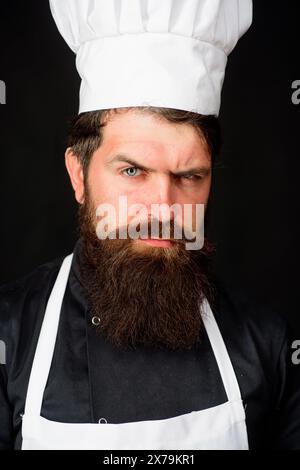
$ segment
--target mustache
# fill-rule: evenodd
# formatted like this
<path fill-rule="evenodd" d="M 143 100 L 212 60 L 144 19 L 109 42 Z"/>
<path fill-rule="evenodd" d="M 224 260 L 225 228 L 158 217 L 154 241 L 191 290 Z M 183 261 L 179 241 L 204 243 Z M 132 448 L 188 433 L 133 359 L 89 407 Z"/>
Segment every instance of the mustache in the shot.
<path fill-rule="evenodd" d="M 157 239 L 167 239 L 179 244 L 184 244 L 187 242 L 195 242 L 197 237 L 197 232 L 196 234 L 185 226 L 178 224 L 175 220 L 163 221 L 157 219 L 153 219 L 150 221 L 143 221 L 134 224 L 135 233 L 136 237 L 133 237 L 130 231 L 130 223 L 116 228 L 110 232 L 108 238 L 115 238 L 119 239 L 130 238 L 149 238 L 154 237 Z M 146 234 L 146 237 L 142 236 Z"/>

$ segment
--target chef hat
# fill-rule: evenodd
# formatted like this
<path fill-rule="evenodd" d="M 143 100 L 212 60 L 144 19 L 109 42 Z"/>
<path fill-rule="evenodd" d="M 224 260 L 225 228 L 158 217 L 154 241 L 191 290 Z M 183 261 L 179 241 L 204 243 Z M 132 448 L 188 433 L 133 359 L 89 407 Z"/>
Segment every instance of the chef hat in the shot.
<path fill-rule="evenodd" d="M 123 107 L 148 106 L 167 107 L 196 112 L 205 115 L 211 114 L 218 115 L 220 106 L 220 98 L 228 54 L 232 51 L 240 37 L 247 31 L 252 21 L 252 0 L 50 0 L 51 11 L 60 32 L 69 46 L 76 54 L 76 65 L 82 80 L 80 91 L 80 112 Z"/>

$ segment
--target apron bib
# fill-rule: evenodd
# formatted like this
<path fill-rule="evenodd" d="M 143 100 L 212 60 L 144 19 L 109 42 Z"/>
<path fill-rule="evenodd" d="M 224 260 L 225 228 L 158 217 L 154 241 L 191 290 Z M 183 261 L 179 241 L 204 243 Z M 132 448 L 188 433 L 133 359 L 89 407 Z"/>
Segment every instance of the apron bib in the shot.
<path fill-rule="evenodd" d="M 57 450 L 72 449 L 95 450 L 133 450 L 137 449 L 148 450 L 192 450 L 196 449 L 211 450 L 248 450 L 248 441 L 244 409 L 238 383 L 224 342 L 208 302 L 204 300 L 203 322 L 216 359 L 227 396 L 228 401 L 220 405 L 203 410 L 190 412 L 185 414 L 166 419 L 123 423 L 118 424 L 108 423 L 70 423 L 56 422 L 42 418 L 41 413 L 43 397 L 51 365 L 56 340 L 61 308 L 71 266 L 73 254 L 69 254 L 64 260 L 48 301 L 31 371 L 22 422 L 22 449 L 27 450 Z"/>

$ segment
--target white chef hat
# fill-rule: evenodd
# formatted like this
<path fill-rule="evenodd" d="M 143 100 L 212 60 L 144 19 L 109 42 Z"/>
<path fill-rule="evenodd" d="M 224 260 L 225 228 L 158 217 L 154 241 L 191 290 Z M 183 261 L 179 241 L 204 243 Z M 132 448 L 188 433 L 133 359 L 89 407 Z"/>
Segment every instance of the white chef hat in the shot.
<path fill-rule="evenodd" d="M 228 54 L 232 51 L 240 37 L 247 31 L 252 21 L 252 0 L 50 0 L 51 11 L 60 32 L 69 46 L 76 54 L 76 64 L 81 80 L 79 112 L 134 106 L 151 106 L 175 108 L 207 115 L 211 114 L 218 115 L 220 106 L 220 98 Z"/>

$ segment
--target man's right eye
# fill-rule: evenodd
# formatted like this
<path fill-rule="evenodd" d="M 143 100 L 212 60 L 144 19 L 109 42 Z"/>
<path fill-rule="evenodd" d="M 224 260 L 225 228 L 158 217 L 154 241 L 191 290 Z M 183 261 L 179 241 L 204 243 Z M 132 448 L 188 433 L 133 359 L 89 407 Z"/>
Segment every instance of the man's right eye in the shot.
<path fill-rule="evenodd" d="M 131 177 L 138 176 L 137 173 L 138 171 L 142 171 L 139 168 L 135 167 L 129 167 L 127 168 L 123 170 L 122 169 L 122 173 L 126 172 L 125 175 Z"/>

